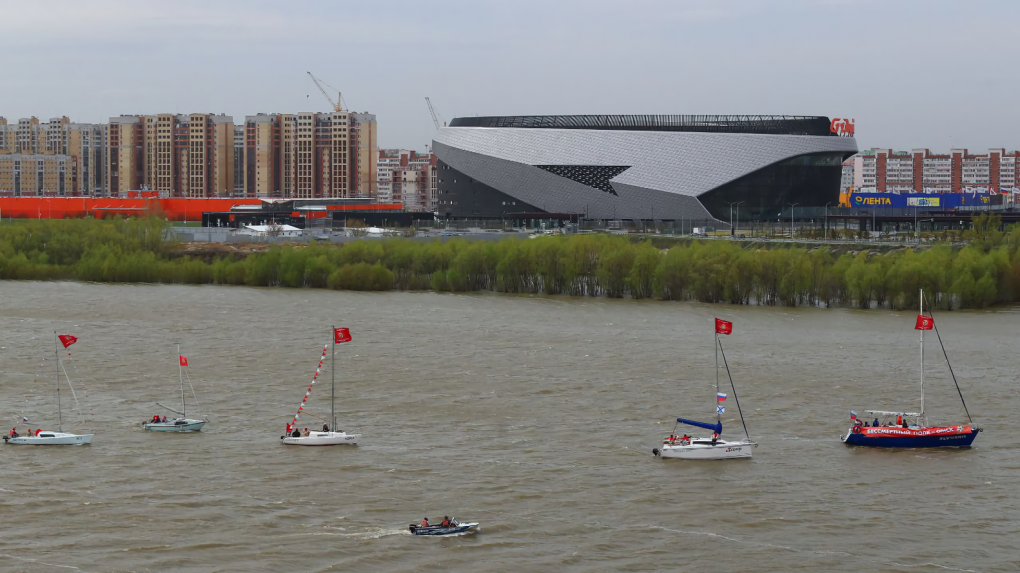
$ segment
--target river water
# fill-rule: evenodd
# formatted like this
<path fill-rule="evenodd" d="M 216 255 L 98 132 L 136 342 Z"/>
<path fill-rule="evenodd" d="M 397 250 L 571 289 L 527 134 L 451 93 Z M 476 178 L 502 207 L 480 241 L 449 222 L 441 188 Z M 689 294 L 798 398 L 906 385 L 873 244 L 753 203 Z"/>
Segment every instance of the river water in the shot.
<path fill-rule="evenodd" d="M 1020 569 L 1017 435 L 1017 335 L 1020 307 L 936 315 L 972 415 L 985 431 L 968 451 L 878 451 L 846 448 L 839 440 L 852 409 L 915 409 L 918 402 L 918 347 L 913 312 L 775 308 L 495 295 L 374 294 L 305 290 L 0 282 L 0 425 L 7 430 L 23 415 L 49 429 L 55 420 L 53 330 L 78 336 L 67 368 L 97 434 L 91 447 L 0 447 L 0 571 L 528 571 L 1004 571 Z M 734 321 L 734 333 L 723 340 L 751 436 L 760 443 L 752 460 L 692 462 L 654 458 L 651 453 L 679 416 L 712 421 L 714 411 L 713 315 Z M 332 324 L 350 327 L 355 339 L 337 350 L 338 413 L 344 429 L 361 428 L 360 447 L 286 448 L 278 439 L 304 394 Z M 211 420 L 201 434 L 147 434 L 139 423 L 178 400 L 177 343 L 188 360 L 201 411 Z M 926 406 L 933 422 L 967 421 L 936 343 L 926 346 Z M 478 534 L 453 538 L 412 538 L 406 525 L 446 514 L 483 524 Z M 307 406 L 312 416 L 329 416 L 329 358 Z M 729 400 L 723 437 L 743 435 L 735 405 Z M 64 385 L 65 431 L 77 420 Z"/>

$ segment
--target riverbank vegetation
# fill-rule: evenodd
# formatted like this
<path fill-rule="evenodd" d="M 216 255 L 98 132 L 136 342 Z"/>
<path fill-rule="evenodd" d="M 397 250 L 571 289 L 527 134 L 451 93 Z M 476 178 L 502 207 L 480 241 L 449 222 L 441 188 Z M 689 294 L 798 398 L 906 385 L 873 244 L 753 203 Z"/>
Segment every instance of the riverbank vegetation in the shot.
<path fill-rule="evenodd" d="M 343 245 L 276 245 L 263 252 L 205 257 L 179 256 L 175 244 L 164 241 L 164 223 L 158 220 L 33 220 L 0 228 L 0 279 L 237 285 L 381 291 L 389 290 L 476 291 L 687 300 L 720 303 L 776 305 L 851 305 L 861 307 L 915 308 L 921 287 L 932 294 L 938 308 L 980 308 L 995 304 L 1020 301 L 1020 226 L 1003 233 L 995 217 L 982 216 L 966 234 L 967 246 L 938 245 L 915 251 L 906 247 L 882 253 L 865 250 L 835 254 L 827 247 L 812 248 L 741 243 L 722 240 L 692 241 L 666 249 L 622 236 L 600 235 L 550 236 L 530 240 L 472 241 L 461 239 L 425 242 L 401 239 L 350 242 Z"/>

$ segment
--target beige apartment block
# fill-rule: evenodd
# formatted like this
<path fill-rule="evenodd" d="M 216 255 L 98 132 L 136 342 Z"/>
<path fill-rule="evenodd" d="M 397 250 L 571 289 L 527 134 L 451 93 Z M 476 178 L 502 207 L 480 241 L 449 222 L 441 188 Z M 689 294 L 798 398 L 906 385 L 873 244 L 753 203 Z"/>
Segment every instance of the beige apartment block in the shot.
<path fill-rule="evenodd" d="M 144 182 L 144 135 L 142 117 L 123 115 L 110 118 L 108 133 L 108 144 L 106 161 L 108 178 L 108 191 L 111 196 L 117 196 L 122 193 L 140 189 Z"/>
<path fill-rule="evenodd" d="M 7 154 L 14 153 L 17 131 L 17 126 L 9 126 L 7 119 L 3 117 L 0 117 L 0 154 Z"/>
<path fill-rule="evenodd" d="M 294 172 L 292 176 L 293 194 L 289 197 L 300 198 L 312 198 L 317 195 L 316 180 L 316 151 L 315 147 L 316 139 L 316 114 L 309 112 L 301 112 L 296 115 L 294 120 L 293 149 Z"/>
<path fill-rule="evenodd" d="M 56 197 L 67 196 L 69 179 L 68 174 L 71 158 L 65 155 L 23 154 L 2 154 L 0 158 L 0 196 L 45 197 Z"/>
<path fill-rule="evenodd" d="M 174 194 L 177 188 L 177 176 L 175 168 L 175 138 L 177 126 L 176 115 L 165 113 L 154 115 L 145 116 L 145 175 L 143 185 L 150 190 L 157 191 L 164 196 L 170 196 Z"/>
<path fill-rule="evenodd" d="M 351 113 L 350 147 L 353 151 L 351 175 L 351 197 L 374 198 L 378 197 L 378 163 L 379 151 L 377 135 L 377 123 L 375 114 L 361 113 Z"/>
<path fill-rule="evenodd" d="M 277 189 L 276 178 L 277 174 L 276 145 L 275 139 L 279 129 L 275 115 L 258 114 L 254 116 L 245 116 L 245 155 L 243 176 L 245 194 L 250 197 L 272 197 Z"/>
<path fill-rule="evenodd" d="M 76 195 L 86 195 L 93 196 L 102 194 L 105 180 L 105 144 L 103 140 L 104 129 L 103 125 L 89 124 L 72 124 L 65 125 L 65 133 L 66 147 L 64 153 L 72 158 L 71 175 L 71 194 Z"/>
<path fill-rule="evenodd" d="M 178 152 L 178 173 L 180 184 L 179 195 L 190 197 L 203 197 L 230 196 L 234 183 L 233 157 L 234 151 L 234 133 L 232 116 L 204 114 L 177 115 L 178 124 L 176 148 Z"/>

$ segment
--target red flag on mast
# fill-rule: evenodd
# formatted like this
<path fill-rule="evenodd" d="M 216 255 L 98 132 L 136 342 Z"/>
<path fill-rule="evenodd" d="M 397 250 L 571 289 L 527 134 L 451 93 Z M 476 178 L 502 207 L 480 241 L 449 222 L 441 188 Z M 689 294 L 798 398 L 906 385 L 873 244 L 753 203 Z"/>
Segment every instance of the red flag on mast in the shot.
<path fill-rule="evenodd" d="M 182 355 L 179 356 L 180 362 L 180 366 L 186 367 L 188 364 L 187 358 Z"/>
<path fill-rule="evenodd" d="M 77 342 L 77 337 L 70 335 L 59 335 L 58 337 L 60 341 L 63 345 L 65 349 Z"/>
<path fill-rule="evenodd" d="M 334 340 L 336 344 L 347 342 L 352 340 L 352 337 L 349 331 L 349 328 L 334 328 Z"/>
<path fill-rule="evenodd" d="M 915 327 L 916 330 L 932 330 L 934 322 L 932 318 L 922 315 L 918 315 Z"/>
<path fill-rule="evenodd" d="M 717 318 L 715 319 L 716 325 L 716 332 L 722 334 L 728 335 L 732 333 L 732 322 L 726 321 Z"/>

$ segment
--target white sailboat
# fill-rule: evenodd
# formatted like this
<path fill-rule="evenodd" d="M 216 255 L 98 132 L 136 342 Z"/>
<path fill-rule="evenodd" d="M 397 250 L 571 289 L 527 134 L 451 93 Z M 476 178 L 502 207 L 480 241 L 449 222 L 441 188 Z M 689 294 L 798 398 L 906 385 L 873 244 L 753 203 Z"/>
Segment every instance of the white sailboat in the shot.
<path fill-rule="evenodd" d="M 159 404 L 163 408 L 181 416 L 170 420 L 165 417 L 159 419 L 155 417 L 151 420 L 142 422 L 143 428 L 150 431 L 165 432 L 185 432 L 200 431 L 208 419 L 188 419 L 187 414 L 186 396 L 184 384 L 184 368 L 188 365 L 187 360 L 180 352 L 180 347 L 178 344 L 179 368 L 180 386 L 182 402 L 180 412 Z M 197 403 L 197 398 L 189 376 L 188 381 Z"/>
<path fill-rule="evenodd" d="M 56 375 L 56 387 L 58 418 L 58 431 L 39 430 L 33 435 L 22 436 L 18 435 L 7 435 L 3 437 L 5 443 L 15 445 L 83 445 L 90 444 L 95 434 L 78 434 L 63 432 L 62 427 L 62 412 L 60 396 L 60 372 L 63 371 L 76 402 L 77 400 L 69 377 L 61 364 L 58 346 L 58 341 L 63 344 L 65 349 L 77 341 L 76 337 L 68 335 L 58 335 L 54 331 L 55 341 Z"/>
<path fill-rule="evenodd" d="M 333 349 L 331 365 L 331 418 L 330 423 L 324 424 L 321 431 L 309 430 L 306 434 L 296 427 L 319 373 L 329 345 L 325 345 L 317 369 L 301 403 L 291 423 L 287 425 L 285 435 L 280 438 L 285 445 L 313 446 L 348 445 L 356 445 L 362 434 L 356 432 L 348 433 L 337 429 L 337 420 L 335 412 L 335 349 L 337 344 L 353 340 L 348 328 L 337 328 L 333 326 Z"/>
<path fill-rule="evenodd" d="M 681 418 L 677 418 L 677 425 L 682 424 L 694 426 L 714 431 L 710 438 L 677 436 L 676 425 L 672 434 L 663 440 L 662 448 L 653 448 L 653 455 L 669 458 L 702 460 L 719 459 L 750 458 L 757 444 L 750 440 L 743 418 L 732 377 L 729 370 L 719 337 L 720 333 L 729 335 L 732 331 L 732 323 L 717 318 L 715 338 L 716 348 L 716 370 L 717 420 L 715 424 L 705 423 Z M 718 361 L 721 352 L 723 360 L 730 381 L 734 399 L 744 428 L 745 438 L 739 441 L 728 441 L 720 438 L 722 431 L 721 416 L 725 411 L 724 401 L 727 395 L 720 391 Z"/>

